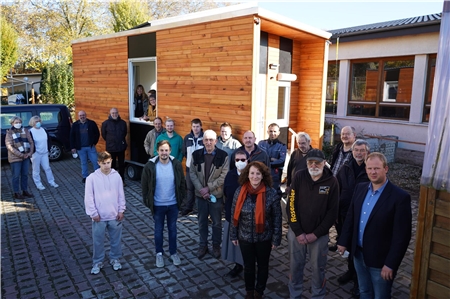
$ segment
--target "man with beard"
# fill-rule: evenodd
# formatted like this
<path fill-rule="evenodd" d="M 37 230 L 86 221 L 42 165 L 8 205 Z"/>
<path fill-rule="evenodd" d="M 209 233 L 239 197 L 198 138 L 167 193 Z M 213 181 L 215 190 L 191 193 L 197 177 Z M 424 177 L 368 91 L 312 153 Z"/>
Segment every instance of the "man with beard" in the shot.
<path fill-rule="evenodd" d="M 322 151 L 315 149 L 311 149 L 306 156 L 307 168 L 296 173 L 291 184 L 291 190 L 288 196 L 288 203 L 286 209 L 289 227 L 288 235 L 288 242 L 290 262 L 290 277 L 289 284 L 290 298 L 302 298 L 303 286 L 303 274 L 308 252 L 312 270 L 311 285 L 311 298 L 324 298 L 326 293 L 325 267 L 327 262 L 328 240 L 328 232 L 337 217 L 338 209 L 339 188 L 337 180 L 325 164 L 325 157 Z"/>
<path fill-rule="evenodd" d="M 280 127 L 275 123 L 273 123 L 268 126 L 268 132 L 269 138 L 266 140 L 262 140 L 258 143 L 259 147 L 265 151 L 269 155 L 270 161 L 270 169 L 273 182 L 273 187 L 281 196 L 280 182 L 281 184 L 281 178 L 283 171 L 283 167 L 285 162 L 286 154 L 287 149 L 285 144 L 278 140 L 280 133 Z"/>
<path fill-rule="evenodd" d="M 370 182 L 358 184 L 355 189 L 338 244 L 338 253 L 343 254 L 347 248 L 351 248 L 350 252 L 353 254 L 354 264 L 357 273 L 360 292 L 360 298 L 391 298 L 392 284 L 410 242 L 412 225 L 411 198 L 408 193 L 391 183 L 387 178 L 388 167 L 386 157 L 381 153 L 373 152 L 366 157 L 366 171 Z"/>
<path fill-rule="evenodd" d="M 156 267 L 164 267 L 163 235 L 165 218 L 167 218 L 167 222 L 169 246 L 170 258 L 175 266 L 180 265 L 181 261 L 177 253 L 177 219 L 179 210 L 181 203 L 185 196 L 185 178 L 181 162 L 171 156 L 171 145 L 167 140 L 163 140 L 157 143 L 157 149 L 158 155 L 149 160 L 143 169 L 141 182 L 144 204 L 151 209 L 154 220 L 155 238 L 156 262 Z"/>
<path fill-rule="evenodd" d="M 336 177 L 338 180 L 340 193 L 339 200 L 339 210 L 337 222 L 335 225 L 337 233 L 337 241 L 342 232 L 342 228 L 349 208 L 355 187 L 360 183 L 367 182 L 369 181 L 365 168 L 365 160 L 370 151 L 370 147 L 367 141 L 361 139 L 357 139 L 352 146 L 352 152 L 353 158 L 344 164 L 339 171 Z M 352 294 L 357 297 L 359 294 L 357 279 L 352 256 L 348 257 L 348 270 L 345 274 L 338 278 L 338 282 L 341 284 L 345 284 L 354 279 L 354 287 L 352 290 Z"/>
<path fill-rule="evenodd" d="M 305 132 L 299 132 L 296 137 L 297 143 L 298 143 L 298 147 L 291 155 L 288 165 L 286 186 L 290 186 L 291 182 L 297 171 L 302 170 L 307 168 L 306 157 L 307 153 L 312 150 L 311 143 L 311 139 L 309 135 Z"/>
<path fill-rule="evenodd" d="M 181 162 L 182 162 L 183 158 L 183 138 L 178 134 L 174 131 L 175 123 L 173 122 L 175 121 L 170 118 L 168 118 L 165 123 L 166 128 L 166 132 L 161 134 L 156 140 L 155 143 L 156 144 L 163 140 L 168 140 L 171 146 L 171 155 Z M 154 150 L 154 156 L 158 155 L 156 146 Z"/>

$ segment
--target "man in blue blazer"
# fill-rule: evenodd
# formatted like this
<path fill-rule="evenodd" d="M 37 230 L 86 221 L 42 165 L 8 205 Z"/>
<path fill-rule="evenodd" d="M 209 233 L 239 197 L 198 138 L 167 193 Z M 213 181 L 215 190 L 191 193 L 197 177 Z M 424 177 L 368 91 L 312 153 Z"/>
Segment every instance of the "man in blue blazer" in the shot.
<path fill-rule="evenodd" d="M 410 195 L 390 182 L 386 176 L 388 169 L 386 157 L 380 153 L 371 153 L 366 160 L 366 171 L 371 183 L 364 183 L 358 184 L 355 190 L 338 244 L 338 250 L 342 255 L 348 247 L 353 255 L 354 263 L 358 278 L 360 290 L 360 299 L 384 298 L 391 298 L 391 291 L 393 280 L 408 247 L 411 237 L 412 216 L 411 209 L 411 199 Z"/>

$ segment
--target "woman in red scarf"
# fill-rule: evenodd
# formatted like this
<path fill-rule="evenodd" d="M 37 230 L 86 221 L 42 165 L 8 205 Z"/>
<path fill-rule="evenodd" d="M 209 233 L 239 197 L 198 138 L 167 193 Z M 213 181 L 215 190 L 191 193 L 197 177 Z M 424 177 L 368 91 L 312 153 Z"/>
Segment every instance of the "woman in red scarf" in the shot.
<path fill-rule="evenodd" d="M 255 161 L 249 163 L 240 175 L 239 180 L 240 187 L 236 190 L 234 197 L 231 214 L 232 218 L 232 224 L 230 228 L 230 238 L 235 246 L 240 246 L 244 262 L 244 275 L 247 299 L 254 298 L 261 298 L 265 289 L 268 276 L 270 251 L 280 245 L 282 230 L 282 215 L 280 203 L 280 199 L 275 189 L 272 188 L 272 178 L 269 170 L 265 164 Z M 258 271 L 257 276 L 255 269 L 256 263 L 258 266 Z M 256 287 L 255 284 L 255 275 L 256 277 Z"/>

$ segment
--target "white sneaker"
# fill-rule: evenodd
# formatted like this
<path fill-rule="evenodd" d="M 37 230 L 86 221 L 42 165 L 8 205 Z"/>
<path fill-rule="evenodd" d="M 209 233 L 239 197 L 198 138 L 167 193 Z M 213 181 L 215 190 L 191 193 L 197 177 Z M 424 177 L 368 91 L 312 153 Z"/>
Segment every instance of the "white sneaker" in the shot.
<path fill-rule="evenodd" d="M 173 263 L 173 265 L 177 265 L 176 266 L 181 264 L 181 261 L 178 255 L 177 254 L 173 254 L 172 256 L 171 254 L 171 259 Z"/>
<path fill-rule="evenodd" d="M 156 258 L 156 266 L 160 268 L 163 267 L 164 267 L 164 260 L 161 252 L 159 253 L 157 253 Z"/>
<path fill-rule="evenodd" d="M 59 185 L 53 182 L 54 183 L 49 183 L 50 185 L 51 186 L 55 188 L 58 188 L 59 186 Z"/>
<path fill-rule="evenodd" d="M 91 274 L 94 274 L 95 275 L 99 273 L 101 268 L 103 267 L 103 264 L 101 263 L 96 263 L 98 264 L 94 264 L 92 270 L 91 269 Z"/>
<path fill-rule="evenodd" d="M 35 186 L 38 188 L 36 189 L 41 190 L 45 190 L 45 187 L 41 184 Z"/>
<path fill-rule="evenodd" d="M 117 259 L 112 259 L 111 261 L 110 259 L 110 264 L 112 265 L 114 270 L 116 271 L 122 268 L 120 261 Z"/>

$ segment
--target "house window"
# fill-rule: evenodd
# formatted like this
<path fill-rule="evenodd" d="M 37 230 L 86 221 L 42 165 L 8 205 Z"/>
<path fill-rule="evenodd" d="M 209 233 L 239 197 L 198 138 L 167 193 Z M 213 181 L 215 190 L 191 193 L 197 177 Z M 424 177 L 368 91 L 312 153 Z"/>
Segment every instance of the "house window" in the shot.
<path fill-rule="evenodd" d="M 424 103 L 425 104 L 424 109 L 423 118 L 422 122 L 429 122 L 429 118 L 430 114 L 432 97 L 433 88 L 435 72 L 436 62 L 436 55 L 431 55 L 433 56 L 430 56 L 428 61 L 426 91 Z"/>
<path fill-rule="evenodd" d="M 281 127 L 285 127 L 289 125 L 290 92 L 290 82 L 286 82 L 278 81 L 278 92 L 277 115 L 277 124 Z"/>
<path fill-rule="evenodd" d="M 407 120 L 409 119 L 414 68 L 414 58 L 399 59 L 383 59 L 361 62 L 353 62 L 351 69 L 351 83 L 349 96 L 348 115 L 357 116 L 386 118 Z"/>
<path fill-rule="evenodd" d="M 330 62 L 328 65 L 327 81 L 326 94 L 326 104 L 325 111 L 327 114 L 331 114 L 336 115 L 338 95 L 338 89 L 339 67 L 339 62 Z"/>

